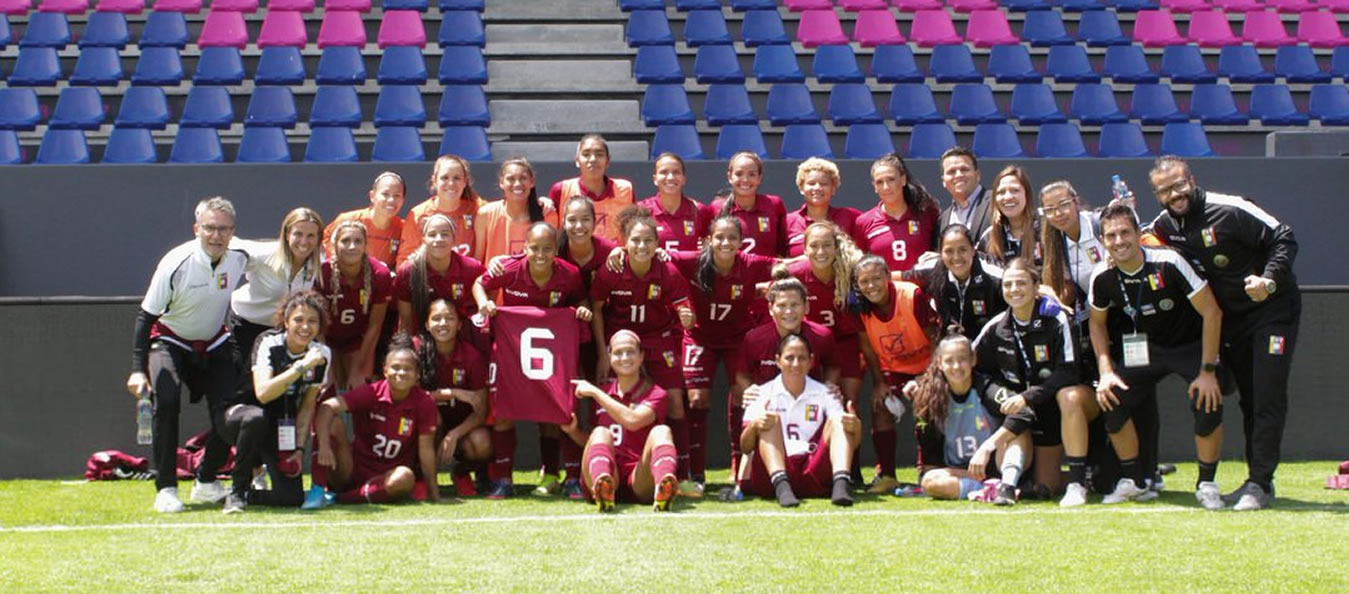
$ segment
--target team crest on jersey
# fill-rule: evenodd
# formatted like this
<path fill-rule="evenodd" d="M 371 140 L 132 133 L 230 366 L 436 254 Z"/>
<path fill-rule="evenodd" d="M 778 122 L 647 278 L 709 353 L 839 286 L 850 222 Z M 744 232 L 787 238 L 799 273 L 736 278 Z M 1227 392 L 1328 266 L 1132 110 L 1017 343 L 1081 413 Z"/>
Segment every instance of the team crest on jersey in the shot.
<path fill-rule="evenodd" d="M 458 386 L 463 385 L 464 381 L 465 373 L 463 369 L 456 368 L 452 370 L 452 384 Z"/>
<path fill-rule="evenodd" d="M 661 290 L 660 285 L 656 284 L 650 284 L 648 288 L 647 295 L 648 300 L 655 300 L 659 299 L 661 294 Z"/>
<path fill-rule="evenodd" d="M 1092 246 L 1087 249 L 1087 254 L 1089 261 L 1093 264 L 1100 262 L 1102 258 L 1099 250 L 1096 246 Z"/>
<path fill-rule="evenodd" d="M 450 286 L 450 297 L 455 300 L 459 299 L 463 293 L 463 283 L 455 283 Z"/>
<path fill-rule="evenodd" d="M 359 298 L 359 304 L 363 307 L 365 307 L 367 303 L 369 295 L 367 290 L 362 289 L 359 292 L 358 300 Z"/>
<path fill-rule="evenodd" d="M 1147 276 L 1150 287 L 1154 292 L 1165 287 L 1164 280 L 1160 272 L 1155 272 Z"/>
<path fill-rule="evenodd" d="M 466 230 L 472 230 L 474 222 L 474 215 L 470 214 L 464 214 L 463 217 L 464 225 Z"/>
<path fill-rule="evenodd" d="M 732 284 L 730 290 L 730 298 L 733 300 L 739 299 L 743 292 L 743 285 L 737 284 Z"/>
<path fill-rule="evenodd" d="M 768 217 L 762 217 L 762 216 L 757 219 L 759 233 L 760 232 L 766 232 L 769 227 L 769 221 Z"/>
<path fill-rule="evenodd" d="M 227 272 L 223 272 L 217 275 L 217 285 L 218 289 L 223 290 L 227 289 L 229 285 L 228 274 Z"/>
<path fill-rule="evenodd" d="M 685 236 L 690 236 L 694 235 L 695 231 L 695 227 L 694 222 L 690 221 L 683 221 L 683 227 Z"/>
<path fill-rule="evenodd" d="M 562 300 L 562 293 L 558 291 L 553 291 L 549 293 L 549 307 L 557 306 Z"/>
<path fill-rule="evenodd" d="M 1274 355 L 1283 355 L 1285 352 L 1285 337 L 1271 334 L 1269 342 L 1269 354 Z"/>
<path fill-rule="evenodd" d="M 413 426 L 413 419 L 406 417 L 400 417 L 397 429 L 397 434 L 400 436 L 407 436 L 411 434 Z"/>
<path fill-rule="evenodd" d="M 1213 247 L 1216 243 L 1216 231 L 1214 227 L 1210 227 L 1201 231 L 1201 238 L 1202 242 L 1205 247 Z"/>
<path fill-rule="evenodd" d="M 805 409 L 805 419 L 809 422 L 814 422 L 819 420 L 820 406 L 811 404 L 813 405 L 807 405 Z"/>
<path fill-rule="evenodd" d="M 982 431 L 988 429 L 988 420 L 981 416 L 975 417 L 975 426 L 976 430 Z"/>
<path fill-rule="evenodd" d="M 1047 345 L 1034 345 L 1034 354 L 1036 362 L 1043 362 L 1049 360 L 1049 354 Z"/>
<path fill-rule="evenodd" d="M 975 315 L 982 315 L 986 314 L 987 310 L 985 302 L 982 300 L 971 300 L 971 304 L 972 310 Z"/>
<path fill-rule="evenodd" d="M 919 232 L 919 222 L 915 220 L 911 220 L 907 222 L 908 228 L 908 235 L 917 235 Z"/>
<path fill-rule="evenodd" d="M 675 360 L 674 351 L 667 351 L 662 352 L 663 357 L 668 368 L 673 368 L 675 365 Z"/>

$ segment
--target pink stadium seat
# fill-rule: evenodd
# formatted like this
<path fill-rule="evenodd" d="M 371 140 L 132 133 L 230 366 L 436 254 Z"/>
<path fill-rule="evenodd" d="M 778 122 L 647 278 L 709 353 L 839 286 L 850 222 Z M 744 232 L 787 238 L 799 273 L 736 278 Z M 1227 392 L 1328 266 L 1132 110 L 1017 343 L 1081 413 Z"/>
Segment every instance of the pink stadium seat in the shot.
<path fill-rule="evenodd" d="M 977 10 L 970 13 L 965 38 L 976 46 L 985 48 L 999 45 L 1020 43 L 1020 39 L 1011 32 L 1011 28 L 1003 12 L 996 10 Z"/>
<path fill-rule="evenodd" d="M 258 0 L 213 0 L 210 9 L 213 11 L 233 11 L 245 13 L 252 13 L 257 11 L 259 5 Z"/>
<path fill-rule="evenodd" d="M 32 8 L 31 0 L 0 0 L 0 13 L 6 14 L 23 15 L 28 13 Z"/>
<path fill-rule="evenodd" d="M 1185 39 L 1181 37 L 1169 12 L 1165 10 L 1146 10 L 1137 12 L 1133 34 L 1133 39 L 1146 47 L 1160 47 L 1185 44 Z"/>
<path fill-rule="evenodd" d="M 893 0 L 893 4 L 902 12 L 916 12 L 922 10 L 932 10 L 944 8 L 944 4 L 939 0 Z"/>
<path fill-rule="evenodd" d="M 202 0 L 155 0 L 153 10 L 161 12 L 171 12 L 196 13 L 201 11 L 203 4 Z"/>
<path fill-rule="evenodd" d="M 831 0 L 784 0 L 782 4 L 792 12 L 801 12 L 811 10 L 832 10 L 833 6 Z"/>
<path fill-rule="evenodd" d="M 1211 0 L 1214 7 L 1229 12 L 1241 12 L 1258 11 L 1264 9 L 1264 5 L 1257 0 Z"/>
<path fill-rule="evenodd" d="M 815 47 L 821 45 L 844 44 L 848 43 L 848 38 L 844 35 L 841 24 L 836 13 L 832 10 L 807 10 L 802 12 L 797 34 L 798 40 L 802 42 L 805 47 Z"/>
<path fill-rule="evenodd" d="M 956 12 L 965 13 L 970 13 L 976 11 L 997 9 L 999 6 L 995 0 L 947 0 L 947 5 Z"/>
<path fill-rule="evenodd" d="M 268 4 L 268 10 L 277 10 L 296 11 L 304 13 L 312 12 L 315 8 L 315 0 L 271 0 Z"/>
<path fill-rule="evenodd" d="M 1296 44 L 1297 40 L 1289 35 L 1282 22 L 1281 16 L 1276 12 L 1267 10 L 1258 12 L 1249 12 L 1245 15 L 1245 19 L 1242 29 L 1242 39 L 1257 46 L 1265 48 Z"/>
<path fill-rule="evenodd" d="M 880 10 L 863 10 L 858 12 L 853 37 L 862 47 L 874 47 L 880 45 L 896 44 L 905 43 L 905 39 L 901 33 L 894 17 L 887 8 Z"/>
<path fill-rule="evenodd" d="M 258 48 L 275 47 L 292 47 L 303 48 L 308 42 L 307 35 L 302 14 L 296 11 L 275 9 L 273 2 L 264 18 L 257 41 Z"/>
<path fill-rule="evenodd" d="M 844 10 L 854 12 L 864 10 L 879 10 L 888 8 L 888 4 L 887 0 L 841 0 L 840 5 Z"/>
<path fill-rule="evenodd" d="M 233 47 L 244 49 L 248 42 L 248 34 L 242 13 L 233 11 L 211 10 L 207 15 L 197 42 L 198 47 Z"/>
<path fill-rule="evenodd" d="M 71 14 L 81 14 L 89 10 L 89 0 L 42 0 L 38 7 L 39 12 L 53 12 Z"/>
<path fill-rule="evenodd" d="M 1302 42 L 1316 48 L 1330 48 L 1349 44 L 1349 40 L 1343 34 L 1333 13 L 1325 11 L 1304 12 L 1300 17 L 1297 29 L 1297 38 Z"/>
<path fill-rule="evenodd" d="M 1232 31 L 1226 13 L 1216 10 L 1203 10 L 1191 14 L 1187 38 L 1203 47 L 1221 47 L 1240 44 L 1241 40 Z"/>
<path fill-rule="evenodd" d="M 332 46 L 352 46 L 359 47 L 366 44 L 366 36 L 364 26 L 359 12 L 347 10 L 330 10 L 326 11 L 320 28 L 317 43 L 320 48 Z"/>
<path fill-rule="evenodd" d="M 365 13 L 371 11 L 371 0 L 324 0 L 324 11 L 355 11 Z"/>
<path fill-rule="evenodd" d="M 933 47 L 938 45 L 959 44 L 964 40 L 956 33 L 954 25 L 949 15 L 943 10 L 920 10 L 915 13 L 909 37 L 914 42 L 923 47 Z"/>
<path fill-rule="evenodd" d="M 378 44 L 381 49 L 391 46 L 407 46 L 426 47 L 426 35 L 420 12 L 412 10 L 393 10 L 386 11 L 378 33 Z"/>
<path fill-rule="evenodd" d="M 1309 0 L 1265 0 L 1266 7 L 1274 8 L 1281 13 L 1298 13 L 1316 10 L 1318 7 Z"/>
<path fill-rule="evenodd" d="M 145 10 L 145 0 L 98 0 L 95 11 L 108 12 L 116 12 L 128 14 L 139 14 Z"/>
<path fill-rule="evenodd" d="M 1207 0 L 1161 0 L 1160 4 L 1162 8 L 1168 9 L 1171 13 L 1188 13 L 1210 9 L 1211 7 Z"/>
<path fill-rule="evenodd" d="M 1319 0 L 1319 6 L 1323 8 L 1327 8 L 1334 13 L 1349 13 L 1349 0 Z"/>

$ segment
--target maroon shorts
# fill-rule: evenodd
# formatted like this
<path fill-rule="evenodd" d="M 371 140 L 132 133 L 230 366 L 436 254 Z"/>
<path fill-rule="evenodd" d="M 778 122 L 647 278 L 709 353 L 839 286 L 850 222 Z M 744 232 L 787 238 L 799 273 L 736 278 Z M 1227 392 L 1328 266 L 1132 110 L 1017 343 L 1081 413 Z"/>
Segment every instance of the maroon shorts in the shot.
<path fill-rule="evenodd" d="M 645 336 L 641 337 L 644 356 L 644 366 L 647 373 L 652 379 L 654 383 L 667 391 L 674 390 L 682 390 L 684 386 L 684 378 L 682 362 L 682 334 L 675 333 L 670 336 L 649 337 Z"/>
<path fill-rule="evenodd" d="M 615 502 L 638 503 L 640 502 L 633 489 L 632 485 L 639 462 L 626 461 L 617 463 L 618 475 L 614 477 L 616 482 L 615 489 Z M 591 490 L 591 486 L 583 481 L 582 488 L 585 497 L 588 502 L 594 502 L 594 496 Z"/>
<path fill-rule="evenodd" d="M 721 348 L 705 347 L 686 334 L 682 341 L 683 375 L 685 386 L 690 389 L 711 388 L 719 364 L 725 366 L 729 378 L 734 380 L 733 358 L 736 347 Z"/>
<path fill-rule="evenodd" d="M 814 452 L 787 457 L 785 469 L 794 494 L 801 497 L 825 497 L 831 494 L 833 472 L 828 448 L 821 445 Z M 754 455 L 747 485 L 742 484 L 742 489 L 749 494 L 765 497 L 775 497 L 775 490 L 767 470 L 759 456 Z"/>
<path fill-rule="evenodd" d="M 835 357 L 838 362 L 841 373 L 841 378 L 850 379 L 862 379 L 864 375 L 864 366 L 862 362 L 862 352 L 860 346 L 859 335 L 854 334 L 836 338 L 836 353 Z"/>
<path fill-rule="evenodd" d="M 357 352 L 360 348 L 363 336 L 358 334 L 353 336 L 325 337 L 325 344 L 336 354 Z"/>
<path fill-rule="evenodd" d="M 460 425 L 466 421 L 473 413 L 473 407 L 466 403 L 462 402 L 457 402 L 452 406 L 448 403 L 438 403 L 437 409 L 439 413 L 441 434 Z"/>
<path fill-rule="evenodd" d="M 381 476 L 396 467 L 391 465 L 378 470 L 371 468 L 363 467 L 358 464 L 353 469 L 351 479 L 344 489 L 351 489 L 359 487 Z M 410 499 L 417 501 L 424 501 L 429 497 L 426 483 L 420 476 L 418 469 L 412 469 L 418 476 Z"/>

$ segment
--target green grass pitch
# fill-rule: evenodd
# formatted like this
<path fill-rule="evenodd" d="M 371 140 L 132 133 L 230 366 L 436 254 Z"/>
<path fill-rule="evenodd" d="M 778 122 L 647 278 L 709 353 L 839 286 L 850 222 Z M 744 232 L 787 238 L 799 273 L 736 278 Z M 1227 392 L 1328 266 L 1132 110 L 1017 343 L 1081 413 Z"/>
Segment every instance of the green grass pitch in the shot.
<path fill-rule="evenodd" d="M 914 591 L 1081 592 L 1088 591 L 1349 592 L 1349 491 L 1327 491 L 1322 486 L 1334 463 L 1304 462 L 1281 466 L 1275 508 L 1257 513 L 1205 512 L 1193 500 L 1194 465 L 1181 465 L 1158 502 L 1102 506 L 1095 496 L 1088 507 L 1062 511 L 1052 502 L 1024 502 L 1009 510 L 976 503 L 861 496 L 855 508 L 837 509 L 824 500 L 809 500 L 796 510 L 781 510 L 768 499 L 733 503 L 681 500 L 673 514 L 655 514 L 646 506 L 620 505 L 618 513 L 602 516 L 583 503 L 523 495 L 504 501 L 465 499 L 439 504 L 338 506 L 314 513 L 253 507 L 242 515 L 224 516 L 218 506 L 190 506 L 187 513 L 164 516 L 151 511 L 153 488 L 146 482 L 0 481 L 0 592 L 319 591 L 329 592 L 516 591 L 644 592 L 649 591 Z M 1218 477 L 1225 491 L 1237 486 L 1245 465 L 1226 462 Z M 517 492 L 526 493 L 535 475 L 518 473 Z"/>

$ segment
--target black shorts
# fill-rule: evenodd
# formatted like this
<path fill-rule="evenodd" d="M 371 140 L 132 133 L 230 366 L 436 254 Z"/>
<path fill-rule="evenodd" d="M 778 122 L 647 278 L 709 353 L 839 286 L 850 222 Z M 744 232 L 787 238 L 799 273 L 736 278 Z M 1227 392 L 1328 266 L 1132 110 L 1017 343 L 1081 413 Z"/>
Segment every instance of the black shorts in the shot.
<path fill-rule="evenodd" d="M 1156 386 L 1163 379 L 1172 374 L 1180 375 L 1187 383 L 1196 379 L 1202 364 L 1202 341 L 1196 341 L 1178 346 L 1163 346 L 1149 343 L 1149 365 L 1132 368 L 1126 367 L 1121 363 L 1116 363 L 1116 372 L 1125 383 L 1130 386 L 1130 390 L 1115 390 L 1120 404 L 1103 413 L 1107 430 L 1112 433 L 1118 432 L 1133 415 L 1135 409 L 1156 396 Z M 1206 412 L 1199 410 L 1192 401 L 1190 407 L 1194 417 L 1195 434 L 1208 435 L 1222 423 L 1221 405 L 1216 411 Z M 1226 387 L 1220 374 L 1220 385 L 1226 392 Z"/>
<path fill-rule="evenodd" d="M 1035 420 L 1031 426 L 1032 441 L 1035 447 L 1050 447 L 1062 445 L 1061 420 L 1061 412 L 1055 396 L 1046 403 L 1032 407 L 1035 415 Z"/>

